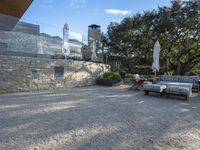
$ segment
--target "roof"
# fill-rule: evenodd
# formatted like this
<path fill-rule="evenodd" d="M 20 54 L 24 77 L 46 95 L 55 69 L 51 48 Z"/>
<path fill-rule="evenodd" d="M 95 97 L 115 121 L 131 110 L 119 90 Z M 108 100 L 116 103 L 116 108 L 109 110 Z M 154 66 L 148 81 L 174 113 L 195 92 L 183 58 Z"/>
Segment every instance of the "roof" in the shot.
<path fill-rule="evenodd" d="M 64 29 L 69 30 L 69 27 L 67 23 L 64 24 Z"/>
<path fill-rule="evenodd" d="M 22 16 L 33 1 L 34 0 L 4 0 L 0 0 L 0 30 L 12 30 Z"/>
<path fill-rule="evenodd" d="M 88 27 L 95 28 L 100 28 L 100 26 L 95 24 L 93 24 Z"/>

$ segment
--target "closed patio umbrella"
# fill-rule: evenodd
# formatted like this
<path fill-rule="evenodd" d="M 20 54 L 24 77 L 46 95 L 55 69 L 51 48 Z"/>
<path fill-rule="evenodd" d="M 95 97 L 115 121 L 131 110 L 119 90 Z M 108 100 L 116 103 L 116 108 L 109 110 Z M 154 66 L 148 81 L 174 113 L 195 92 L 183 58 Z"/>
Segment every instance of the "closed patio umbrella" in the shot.
<path fill-rule="evenodd" d="M 69 43 L 67 42 L 63 42 L 63 48 L 62 48 L 65 58 L 65 59 L 69 56 L 70 52 Z"/>
<path fill-rule="evenodd" d="M 153 60 L 152 69 L 154 73 L 154 79 L 156 79 L 156 72 L 158 71 L 159 72 L 160 67 L 159 63 L 160 51 L 160 46 L 161 48 L 159 41 L 157 40 L 154 46 L 153 53 Z"/>

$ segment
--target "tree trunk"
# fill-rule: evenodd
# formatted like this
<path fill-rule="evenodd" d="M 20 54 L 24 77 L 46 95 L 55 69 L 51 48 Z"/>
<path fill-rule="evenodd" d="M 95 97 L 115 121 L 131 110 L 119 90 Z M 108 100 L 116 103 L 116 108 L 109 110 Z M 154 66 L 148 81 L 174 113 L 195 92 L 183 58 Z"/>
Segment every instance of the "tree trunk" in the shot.
<path fill-rule="evenodd" d="M 132 70 L 132 64 L 131 66 L 130 61 L 131 60 L 127 61 L 127 65 L 129 72 Z"/>

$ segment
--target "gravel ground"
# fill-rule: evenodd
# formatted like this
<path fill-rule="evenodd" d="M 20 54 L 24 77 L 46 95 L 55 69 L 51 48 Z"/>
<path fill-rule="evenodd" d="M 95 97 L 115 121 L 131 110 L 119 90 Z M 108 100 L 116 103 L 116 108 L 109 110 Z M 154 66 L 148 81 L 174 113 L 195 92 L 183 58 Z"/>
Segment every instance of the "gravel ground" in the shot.
<path fill-rule="evenodd" d="M 122 150 L 130 149 L 141 150 L 168 150 L 173 149 L 190 150 L 196 150 L 200 149 L 200 95 L 196 94 L 186 103 L 180 99 L 170 98 L 168 99 L 164 97 L 160 98 L 155 95 L 145 96 L 143 92 L 129 90 L 126 86 L 112 88 L 108 87 L 90 86 L 92 87 L 74 88 L 76 89 L 44 92 L 38 93 L 26 93 L 3 95 L 0 96 L 0 150 L 7 150 L 66 150 Z"/>

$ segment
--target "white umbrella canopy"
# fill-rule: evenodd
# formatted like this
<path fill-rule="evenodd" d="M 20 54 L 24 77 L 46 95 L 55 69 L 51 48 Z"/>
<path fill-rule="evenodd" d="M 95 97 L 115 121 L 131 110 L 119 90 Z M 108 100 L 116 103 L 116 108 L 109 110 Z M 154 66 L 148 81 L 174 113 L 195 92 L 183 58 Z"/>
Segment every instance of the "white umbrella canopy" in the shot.
<path fill-rule="evenodd" d="M 62 50 L 65 57 L 65 60 L 70 54 L 70 47 L 68 41 L 63 41 L 63 45 Z"/>
<path fill-rule="evenodd" d="M 159 71 L 160 67 L 159 62 L 160 52 L 160 48 L 161 48 L 159 41 L 157 40 L 154 46 L 153 53 L 153 60 L 152 69 L 155 73 L 155 77 L 156 75 L 156 71 L 160 72 Z"/>

